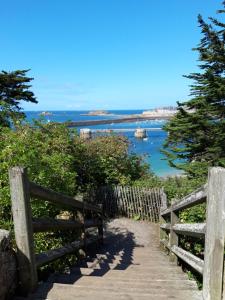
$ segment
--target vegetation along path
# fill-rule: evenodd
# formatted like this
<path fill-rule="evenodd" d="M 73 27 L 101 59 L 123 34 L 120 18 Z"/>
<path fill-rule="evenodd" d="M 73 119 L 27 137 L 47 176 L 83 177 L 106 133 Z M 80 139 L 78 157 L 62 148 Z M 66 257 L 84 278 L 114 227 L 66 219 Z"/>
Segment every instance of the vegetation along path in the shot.
<path fill-rule="evenodd" d="M 91 299 L 96 300 L 102 299 L 106 300 L 121 299 L 137 299 L 141 300 L 166 299 L 202 299 L 195 282 L 188 279 L 187 275 L 183 273 L 181 268 L 170 262 L 168 256 L 159 249 L 159 228 L 157 224 L 146 222 L 139 222 L 123 218 L 110 221 L 105 227 L 105 232 L 104 245 L 98 248 L 97 254 L 88 257 L 78 265 L 70 269 L 67 274 L 51 276 L 48 281 L 40 286 L 36 293 L 29 298 L 38 300 L 45 299 L 54 300 Z"/>

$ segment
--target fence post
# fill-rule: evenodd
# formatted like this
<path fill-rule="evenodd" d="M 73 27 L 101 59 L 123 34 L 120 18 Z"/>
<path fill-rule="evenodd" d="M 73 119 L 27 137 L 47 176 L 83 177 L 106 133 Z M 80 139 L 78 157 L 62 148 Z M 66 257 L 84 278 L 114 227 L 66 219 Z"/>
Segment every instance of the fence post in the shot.
<path fill-rule="evenodd" d="M 32 217 L 30 201 L 29 182 L 27 176 L 26 169 L 19 167 L 14 167 L 9 170 L 10 191 L 11 195 L 12 209 L 14 225 L 14 229 L 17 248 L 18 263 L 19 269 L 19 276 L 21 288 L 21 293 L 26 294 L 35 289 L 38 283 L 36 266 L 35 263 L 34 245 L 33 238 L 33 232 Z"/>
<path fill-rule="evenodd" d="M 203 278 L 203 300 L 222 300 L 223 271 L 224 257 L 224 237 L 225 233 L 224 226 L 225 198 L 225 169 L 218 167 L 214 167 L 209 170 L 208 181 L 207 208 L 206 228 L 205 245 L 204 267 Z"/>
<path fill-rule="evenodd" d="M 167 208 L 167 195 L 165 193 L 163 187 L 160 191 L 161 202 L 159 213 L 159 225 L 166 223 L 166 219 L 161 216 L 161 212 Z M 160 228 L 160 225 L 159 227 L 159 231 L 160 241 L 166 239 L 164 238 L 168 237 L 168 234 L 164 230 Z M 165 246 L 160 243 L 160 246 L 161 250 L 165 250 Z"/>
<path fill-rule="evenodd" d="M 174 232 L 173 227 L 175 224 L 179 222 L 179 218 L 176 213 L 172 210 L 171 213 L 171 224 L 169 240 L 169 244 L 170 248 L 175 245 L 176 246 L 178 246 L 178 235 Z M 170 250 L 170 261 L 177 263 L 178 261 L 178 259 L 176 255 Z"/>

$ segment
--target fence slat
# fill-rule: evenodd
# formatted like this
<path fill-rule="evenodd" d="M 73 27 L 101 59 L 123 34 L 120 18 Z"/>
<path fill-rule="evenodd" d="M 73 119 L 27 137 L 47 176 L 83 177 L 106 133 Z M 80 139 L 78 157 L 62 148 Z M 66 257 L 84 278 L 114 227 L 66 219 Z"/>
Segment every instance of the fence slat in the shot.
<path fill-rule="evenodd" d="M 163 201 L 162 197 L 165 196 L 161 189 L 155 189 L 143 188 L 132 186 L 103 186 L 97 191 L 98 199 L 95 200 L 99 203 L 103 203 L 104 211 L 108 216 L 124 216 L 132 218 L 138 216 L 143 220 L 148 220 L 152 222 L 158 222 L 159 218 L 160 210 Z"/>

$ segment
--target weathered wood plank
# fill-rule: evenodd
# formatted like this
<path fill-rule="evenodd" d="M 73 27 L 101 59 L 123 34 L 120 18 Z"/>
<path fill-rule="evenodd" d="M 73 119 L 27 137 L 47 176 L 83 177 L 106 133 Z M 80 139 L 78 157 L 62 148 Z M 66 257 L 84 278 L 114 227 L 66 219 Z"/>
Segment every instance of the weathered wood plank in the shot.
<path fill-rule="evenodd" d="M 135 187 L 136 193 L 137 208 L 137 214 L 139 217 L 140 219 L 141 217 L 141 211 L 140 196 L 140 191 L 139 187 Z"/>
<path fill-rule="evenodd" d="M 64 256 L 72 253 L 78 250 L 84 246 L 84 241 L 74 241 L 74 242 L 59 248 L 50 250 L 36 255 L 36 266 L 39 267 L 49 263 L 55 260 Z M 85 245 L 87 246 L 98 241 L 99 239 L 100 238 L 94 237 L 86 240 Z"/>
<path fill-rule="evenodd" d="M 55 249 L 50 250 L 36 255 L 36 266 L 39 267 L 55 260 L 65 255 L 72 253 L 77 250 L 84 246 L 84 241 L 75 241 L 65 246 Z"/>
<path fill-rule="evenodd" d="M 30 182 L 30 192 L 31 196 L 33 196 L 37 198 L 49 201 L 55 204 L 58 204 L 72 208 L 81 210 L 86 209 L 84 210 L 89 210 L 97 212 L 101 212 L 101 210 L 98 206 L 81 201 L 69 196 L 64 195 L 54 191 L 38 185 L 32 182 Z"/>
<path fill-rule="evenodd" d="M 163 216 L 170 214 L 171 211 L 177 212 L 181 210 L 189 208 L 195 205 L 203 203 L 206 201 L 207 191 L 207 185 L 204 185 L 204 186 L 195 191 L 182 199 L 182 200 L 175 202 L 171 207 L 164 210 L 162 210 L 161 215 Z"/>
<path fill-rule="evenodd" d="M 195 237 L 204 237 L 206 229 L 206 224 L 204 223 L 197 223 L 193 224 L 176 224 L 173 226 L 173 230 L 178 234 Z"/>
<path fill-rule="evenodd" d="M 165 193 L 163 187 L 161 190 L 161 208 L 162 212 L 163 210 L 167 209 L 167 195 Z"/>
<path fill-rule="evenodd" d="M 207 211 L 206 227 L 205 248 L 205 262 L 203 278 L 203 298 L 207 300 L 222 300 L 223 271 L 224 257 L 224 246 L 225 228 L 224 224 L 225 202 L 225 168 L 214 167 L 209 170 L 208 181 Z"/>
<path fill-rule="evenodd" d="M 11 195 L 12 209 L 14 225 L 14 229 L 17 248 L 17 253 L 19 268 L 19 281 L 20 279 L 22 293 L 26 294 L 36 288 L 38 281 L 37 277 L 37 273 L 35 264 L 34 247 L 33 235 L 32 220 L 32 216 L 30 203 L 29 186 L 29 182 L 27 176 L 26 169 L 19 167 L 14 167 L 9 170 L 10 191 Z"/>
<path fill-rule="evenodd" d="M 174 230 L 173 231 L 173 226 L 177 223 L 179 222 L 179 218 L 172 210 L 171 215 L 171 225 L 169 239 L 169 244 L 171 249 L 174 246 L 178 246 L 178 236 Z M 170 261 L 176 262 L 177 264 L 177 256 L 175 256 L 173 252 L 170 252 Z"/>
<path fill-rule="evenodd" d="M 174 245 L 170 249 L 174 254 L 184 261 L 199 273 L 202 274 L 203 274 L 204 261 L 199 258 L 198 257 L 183 249 L 179 247 Z"/>
<path fill-rule="evenodd" d="M 170 231 L 171 227 L 170 223 L 164 223 L 160 225 L 160 228 L 166 231 Z"/>
<path fill-rule="evenodd" d="M 35 233 L 38 232 L 45 232 L 57 230 L 58 230 L 79 229 L 84 227 L 87 228 L 93 227 L 97 227 L 103 223 L 99 220 L 85 220 L 84 224 L 78 221 L 66 220 L 51 219 L 41 218 L 35 218 L 32 223 L 33 225 L 33 230 Z"/>
<path fill-rule="evenodd" d="M 132 186 L 114 186 L 116 187 L 108 186 L 103 187 L 99 188 L 98 195 L 102 199 L 97 199 L 103 203 L 104 211 L 107 215 L 116 216 L 125 216 L 131 218 L 135 216 L 140 216 L 140 219 L 145 220 L 149 220 L 153 222 L 158 222 L 159 218 L 159 214 L 162 202 L 161 198 L 162 196 L 167 197 L 163 194 L 161 189 L 155 189 L 143 188 Z"/>

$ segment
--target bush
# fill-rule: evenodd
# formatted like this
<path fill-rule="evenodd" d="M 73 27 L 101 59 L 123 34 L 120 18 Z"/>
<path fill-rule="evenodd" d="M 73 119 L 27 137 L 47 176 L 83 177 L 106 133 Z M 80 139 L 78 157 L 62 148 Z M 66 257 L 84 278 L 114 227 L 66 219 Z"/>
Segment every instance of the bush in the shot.
<path fill-rule="evenodd" d="M 121 136 L 109 135 L 111 136 L 100 136 L 88 141 L 83 141 L 82 146 L 82 153 L 79 154 L 82 158 L 79 163 L 77 168 L 79 184 L 84 191 L 90 188 L 95 189 L 103 185 L 111 185 L 115 184 L 126 185 L 132 184 L 133 181 L 140 178 L 148 173 L 148 165 L 143 163 L 142 158 L 134 154 L 128 154 L 129 141 L 125 137 Z M 75 138 L 75 143 L 81 143 L 80 139 Z"/>
<path fill-rule="evenodd" d="M 76 131 L 70 130 L 65 126 L 60 124 L 44 124 L 37 120 L 32 126 L 28 124 L 20 125 L 13 129 L 5 128 L 0 128 L 0 228 L 13 229 L 12 221 L 8 173 L 8 169 L 13 166 L 20 165 L 27 168 L 29 179 L 34 182 L 64 194 L 74 196 L 78 193 L 87 191 L 91 188 L 96 188 L 101 185 L 108 184 L 128 184 L 133 180 L 137 179 L 147 172 L 147 167 L 142 164 L 142 159 L 133 154 L 129 156 L 128 151 L 128 142 L 126 138 L 114 136 L 101 137 L 88 141 L 84 141 L 79 138 Z M 50 249 L 58 247 L 64 244 L 75 240 L 80 236 L 80 232 L 74 231 L 58 232 L 41 233 L 35 234 L 35 246 L 36 252 L 41 252 Z M 32 210 L 34 218 L 42 216 L 54 218 L 61 213 L 60 208 L 53 205 L 46 201 L 41 201 L 36 199 L 32 199 Z M 65 266 L 65 263 L 74 262 L 75 257 L 71 256 L 62 262 L 54 262 L 50 268 L 61 268 Z"/>

